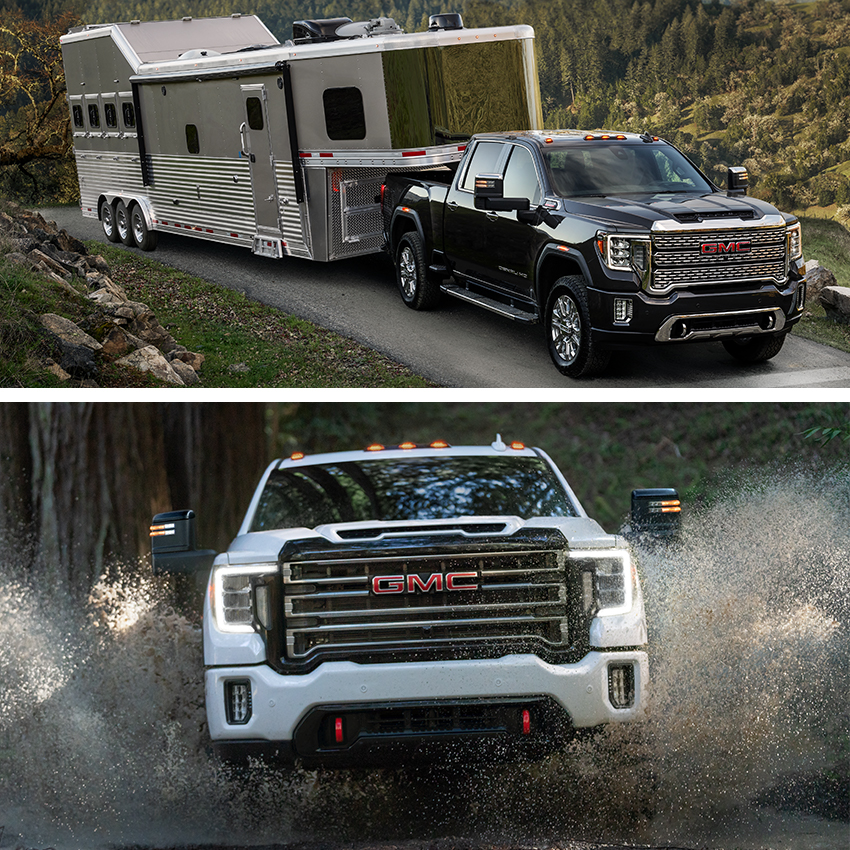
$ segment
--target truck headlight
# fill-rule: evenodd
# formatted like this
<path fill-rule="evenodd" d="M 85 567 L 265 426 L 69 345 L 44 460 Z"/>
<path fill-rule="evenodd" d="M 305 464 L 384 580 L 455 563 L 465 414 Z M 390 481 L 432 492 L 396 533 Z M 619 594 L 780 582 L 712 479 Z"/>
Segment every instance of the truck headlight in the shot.
<path fill-rule="evenodd" d="M 633 604 L 633 582 L 631 558 L 627 550 L 613 549 L 609 550 L 572 550 L 568 556 L 577 563 L 577 568 L 582 574 L 585 613 L 600 616 L 620 614 L 630 611 Z"/>
<path fill-rule="evenodd" d="M 794 260 L 802 257 L 802 244 L 801 227 L 799 223 L 795 223 L 787 228 L 786 232 L 787 238 L 787 247 L 789 259 Z"/>
<path fill-rule="evenodd" d="M 648 282 L 651 265 L 651 241 L 646 235 L 632 235 L 610 234 L 600 230 L 597 234 L 596 241 L 597 249 L 603 262 L 611 269 L 621 271 L 631 271 L 639 276 L 642 287 Z"/>
<path fill-rule="evenodd" d="M 220 631 L 232 633 L 249 633 L 255 630 L 255 624 L 259 623 L 268 629 L 270 621 L 270 608 L 268 588 L 256 579 L 275 573 L 277 569 L 277 564 L 262 564 L 258 565 L 217 567 L 213 572 L 211 594 L 211 601 L 216 625 Z"/>

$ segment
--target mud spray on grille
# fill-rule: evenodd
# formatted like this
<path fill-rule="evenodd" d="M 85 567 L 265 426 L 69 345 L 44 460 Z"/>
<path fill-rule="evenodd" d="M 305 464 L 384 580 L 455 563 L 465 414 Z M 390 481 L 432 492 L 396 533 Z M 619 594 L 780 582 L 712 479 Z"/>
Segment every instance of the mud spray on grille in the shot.
<path fill-rule="evenodd" d="M 781 804 L 808 794 L 812 805 L 836 806 L 816 788 L 788 781 L 795 775 L 834 777 L 846 789 L 850 739 L 848 651 L 850 647 L 850 475 L 845 471 L 819 474 L 787 473 L 762 478 L 733 476 L 717 484 L 713 497 L 687 516 L 680 541 L 666 548 L 637 547 L 651 629 L 652 703 L 645 723 L 609 728 L 535 764 L 466 764 L 461 751 L 439 767 L 333 772 L 259 766 L 236 770 L 216 764 L 206 751 L 200 630 L 171 608 L 166 583 L 115 566 L 81 605 L 62 598 L 51 587 L 23 582 L 8 562 L 0 568 L 0 822 L 6 844 L 28 847 L 169 846 L 205 843 L 270 843 L 309 839 L 382 840 L 455 836 L 497 841 L 574 839 L 675 844 L 698 835 L 702 846 L 729 846 L 711 838 L 731 822 L 752 819 L 759 803 Z"/>

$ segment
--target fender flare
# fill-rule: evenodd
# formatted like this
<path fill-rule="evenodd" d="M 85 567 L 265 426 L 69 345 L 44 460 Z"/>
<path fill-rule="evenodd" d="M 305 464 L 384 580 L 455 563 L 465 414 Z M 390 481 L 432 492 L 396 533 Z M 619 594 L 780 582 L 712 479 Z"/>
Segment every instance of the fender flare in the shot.
<path fill-rule="evenodd" d="M 579 267 L 586 286 L 590 288 L 592 284 L 592 279 L 584 256 L 576 249 L 559 242 L 549 242 L 542 248 L 535 265 L 534 290 L 534 298 L 542 315 L 548 299 L 549 291 L 542 293 L 540 288 L 541 274 L 541 268 L 549 258 L 554 258 L 561 262 L 565 260 L 576 263 Z M 565 247 L 568 251 L 562 251 Z"/>

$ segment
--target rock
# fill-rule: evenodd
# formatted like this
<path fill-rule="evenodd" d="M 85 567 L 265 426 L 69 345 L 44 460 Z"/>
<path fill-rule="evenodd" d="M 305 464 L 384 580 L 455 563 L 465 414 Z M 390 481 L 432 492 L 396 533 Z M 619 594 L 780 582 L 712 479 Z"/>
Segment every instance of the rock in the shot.
<path fill-rule="evenodd" d="M 84 257 L 88 254 L 84 244 L 79 240 L 67 233 L 66 229 L 61 229 L 57 237 L 58 247 L 62 250 L 68 252 L 75 253 Z"/>
<path fill-rule="evenodd" d="M 67 381 L 71 378 L 70 374 L 51 358 L 47 358 L 43 364 L 45 369 L 56 376 L 61 381 Z"/>
<path fill-rule="evenodd" d="M 169 355 L 172 362 L 176 359 L 190 366 L 194 371 L 199 372 L 205 360 L 205 355 L 189 351 L 180 345 L 179 350 L 176 350 Z"/>
<path fill-rule="evenodd" d="M 29 267 L 31 264 L 26 254 L 14 251 L 5 255 L 6 260 L 17 265 Z"/>
<path fill-rule="evenodd" d="M 88 267 L 109 276 L 110 270 L 108 265 L 101 255 L 86 255 L 85 260 Z"/>
<path fill-rule="evenodd" d="M 824 308 L 828 317 L 844 323 L 850 323 L 850 287 L 830 286 L 825 288 L 820 292 L 819 302 Z"/>
<path fill-rule="evenodd" d="M 188 364 L 178 359 L 174 359 L 170 364 L 176 373 L 182 380 L 186 386 L 192 386 L 200 382 L 197 372 Z"/>
<path fill-rule="evenodd" d="M 805 263 L 806 284 L 807 288 L 806 295 L 806 302 L 817 303 L 820 294 L 823 288 L 829 286 L 836 286 L 837 282 L 833 273 L 824 267 L 816 260 L 810 260 Z"/>
<path fill-rule="evenodd" d="M 70 277 L 70 272 L 60 263 L 51 257 L 41 249 L 33 249 L 28 253 L 28 257 L 35 267 L 43 266 L 61 277 Z"/>
<path fill-rule="evenodd" d="M 117 361 L 118 365 L 126 365 L 134 368 L 143 373 L 149 372 L 160 380 L 180 386 L 185 386 L 184 382 L 158 349 L 152 345 L 148 345 Z"/>
<path fill-rule="evenodd" d="M 249 372 L 250 368 L 247 364 L 243 363 L 239 363 L 228 366 L 228 371 L 235 374 L 240 373 L 245 373 Z"/>
<path fill-rule="evenodd" d="M 98 303 L 110 303 L 115 304 L 128 302 L 127 296 L 122 287 L 112 281 L 109 277 L 98 272 L 89 272 L 86 276 L 87 286 L 96 290 L 87 297 Z"/>
<path fill-rule="evenodd" d="M 103 353 L 116 359 L 124 356 L 129 352 L 145 346 L 137 346 L 131 343 L 130 337 L 124 329 L 116 326 L 109 331 L 103 341 Z"/>
<path fill-rule="evenodd" d="M 88 348 L 92 351 L 98 351 L 104 346 L 70 320 L 52 313 L 41 315 L 40 320 L 43 327 L 63 342 Z"/>

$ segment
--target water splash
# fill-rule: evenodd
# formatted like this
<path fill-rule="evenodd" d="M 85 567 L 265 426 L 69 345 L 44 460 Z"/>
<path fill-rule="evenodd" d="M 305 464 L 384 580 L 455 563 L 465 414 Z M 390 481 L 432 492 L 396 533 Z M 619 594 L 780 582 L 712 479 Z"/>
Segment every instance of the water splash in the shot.
<path fill-rule="evenodd" d="M 644 723 L 609 727 L 534 765 L 466 764 L 461 750 L 441 765 L 389 771 L 307 771 L 255 765 L 241 772 L 225 768 L 208 757 L 203 700 L 201 641 L 199 627 L 171 607 L 168 581 L 141 576 L 139 569 L 111 569 L 82 606 L 11 578 L 0 566 L 0 826 L 22 846 L 92 847 L 121 844 L 275 843 L 301 838 L 356 841 L 466 835 L 483 841 L 576 839 L 649 841 L 719 847 L 717 837 L 733 823 L 756 820 L 754 802 L 795 774 L 846 771 L 850 753 L 848 650 L 850 646 L 850 477 L 846 470 L 818 475 L 787 471 L 761 478 L 734 475 L 718 483 L 714 497 L 687 516 L 680 542 L 665 548 L 642 545 L 637 551 L 648 601 L 652 658 L 652 701 Z"/>

